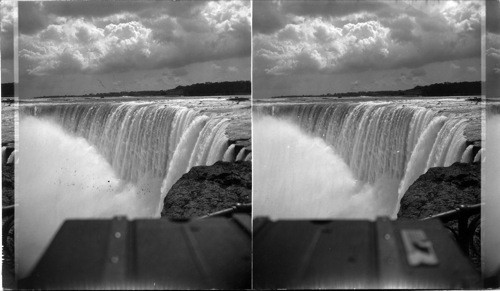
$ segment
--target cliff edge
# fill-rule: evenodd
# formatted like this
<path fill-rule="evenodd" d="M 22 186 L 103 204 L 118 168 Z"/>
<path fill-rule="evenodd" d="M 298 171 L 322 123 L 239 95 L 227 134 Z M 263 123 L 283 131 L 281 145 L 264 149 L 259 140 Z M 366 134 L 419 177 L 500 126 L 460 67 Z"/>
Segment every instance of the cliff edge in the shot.
<path fill-rule="evenodd" d="M 237 203 L 251 203 L 251 188 L 252 184 L 251 167 L 251 162 L 220 162 L 220 161 L 210 166 L 200 166 L 194 167 L 187 173 L 182 176 L 173 186 L 164 199 L 164 205 L 160 216 L 172 219 L 186 219 L 206 215 L 214 212 L 232 207 Z"/>
<path fill-rule="evenodd" d="M 473 163 L 469 164 L 457 162 L 448 167 L 439 167 L 431 168 L 424 174 L 419 177 L 409 188 L 401 200 L 398 214 L 398 218 L 405 218 L 418 219 L 454 209 L 462 204 L 475 204 L 480 203 L 481 193 L 480 187 L 481 183 L 480 177 L 481 167 L 481 163 Z"/>

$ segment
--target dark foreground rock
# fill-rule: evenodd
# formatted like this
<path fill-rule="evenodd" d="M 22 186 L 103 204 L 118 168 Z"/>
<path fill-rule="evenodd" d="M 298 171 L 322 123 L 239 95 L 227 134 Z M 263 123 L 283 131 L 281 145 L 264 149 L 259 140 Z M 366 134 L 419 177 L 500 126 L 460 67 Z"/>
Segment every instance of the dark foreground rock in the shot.
<path fill-rule="evenodd" d="M 478 148 L 481 148 L 481 118 L 475 118 L 477 119 L 472 119 L 468 122 L 466 127 L 464 130 L 464 135 L 467 140 L 468 144 L 471 144 Z"/>
<path fill-rule="evenodd" d="M 191 218 L 206 215 L 214 212 L 232 207 L 237 203 L 251 203 L 251 162 L 218 162 L 211 166 L 200 166 L 194 167 L 187 173 L 182 176 L 174 185 L 164 199 L 164 205 L 161 216 L 173 219 L 180 219 Z"/>
<path fill-rule="evenodd" d="M 2 253 L 3 257 L 2 263 L 3 287 L 7 289 L 11 289 L 15 288 L 14 263 L 14 211 L 6 211 L 4 208 L 2 218 L 2 223 L 3 235 L 2 239 L 3 249 Z M 2 204 L 4 207 L 14 205 L 14 164 L 2 165 Z"/>
<path fill-rule="evenodd" d="M 13 163 L 9 164 L 2 165 L 2 202 L 3 206 L 7 206 L 15 204 L 14 203 L 14 164 Z"/>
<path fill-rule="evenodd" d="M 464 163 L 456 163 L 448 167 L 442 167 L 430 168 L 426 173 L 422 175 L 412 184 L 404 195 L 401 201 L 401 205 L 398 215 L 398 219 L 402 218 L 407 219 L 419 219 L 444 212 L 452 210 L 461 205 L 470 205 L 480 203 L 481 195 L 481 181 L 480 177 L 481 169 L 481 163 L 468 164 Z M 480 252 L 476 254 L 472 251 L 470 257 L 477 269 L 480 270 Z M 480 235 L 474 236 L 474 247 L 476 251 L 480 251 Z M 458 229 L 457 221 L 451 221 L 445 225 L 455 231 Z M 479 227 L 476 232 L 479 233 Z"/>
<path fill-rule="evenodd" d="M 401 206 L 398 214 L 398 218 L 407 218 L 418 219 L 454 209 L 462 204 L 475 204 L 480 203 L 481 192 L 480 189 L 481 182 L 480 177 L 481 163 L 468 164 L 462 163 L 456 163 L 449 167 L 442 167 L 430 168 L 426 173 L 422 175 L 412 184 L 404 195 L 401 201 Z"/>

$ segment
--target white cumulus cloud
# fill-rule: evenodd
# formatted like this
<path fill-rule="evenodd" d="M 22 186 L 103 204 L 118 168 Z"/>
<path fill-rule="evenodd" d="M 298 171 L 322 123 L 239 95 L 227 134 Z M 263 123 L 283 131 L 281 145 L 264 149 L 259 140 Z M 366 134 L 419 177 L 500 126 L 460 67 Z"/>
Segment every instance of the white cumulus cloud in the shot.
<path fill-rule="evenodd" d="M 21 74 L 39 75 L 64 74 L 74 72 L 95 73 L 117 72 L 138 69 L 179 68 L 193 63 L 250 56 L 250 1 L 224 1 L 197 3 L 191 5 L 178 6 L 176 2 L 164 1 L 155 5 L 155 10 L 164 9 L 161 13 L 155 13 L 154 9 L 146 9 L 136 13 L 131 9 L 126 9 L 117 3 L 111 5 L 102 2 L 104 12 L 98 10 L 98 4 L 92 3 L 81 7 L 86 8 L 85 13 L 71 10 L 71 3 L 66 3 L 56 6 L 22 4 L 20 15 L 30 15 L 32 9 L 47 13 L 40 23 L 47 23 L 35 30 L 28 25 L 20 26 L 21 35 L 19 39 L 20 45 L 19 53 Z M 147 13 L 150 18 L 140 17 Z"/>
<path fill-rule="evenodd" d="M 319 1 L 314 4 L 304 1 L 293 5 L 286 2 L 276 2 L 274 7 L 269 3 L 254 2 L 254 10 L 261 11 L 260 4 L 275 14 L 280 13 L 280 22 L 268 22 L 268 26 L 260 25 L 255 33 L 254 38 L 255 61 L 257 72 L 275 75 L 299 74 L 312 72 L 331 73 L 357 72 L 370 69 L 375 70 L 405 68 L 417 68 L 427 64 L 480 56 L 481 20 L 483 16 L 482 3 L 478 1 L 456 2 L 446 1 L 438 3 L 417 3 L 414 7 L 398 2 L 383 2 L 378 5 L 356 5 L 341 1 L 331 2 Z"/>

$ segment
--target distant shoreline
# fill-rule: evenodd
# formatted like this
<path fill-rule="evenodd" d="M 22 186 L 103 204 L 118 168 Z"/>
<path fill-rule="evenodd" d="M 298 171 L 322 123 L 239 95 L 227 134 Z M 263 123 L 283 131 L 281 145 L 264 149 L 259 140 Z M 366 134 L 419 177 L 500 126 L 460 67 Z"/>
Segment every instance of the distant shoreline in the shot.
<path fill-rule="evenodd" d="M 251 95 L 251 81 L 225 81 L 223 82 L 210 82 L 200 83 L 184 86 L 178 86 L 172 89 L 166 90 L 154 90 L 132 91 L 109 92 L 99 93 L 94 93 L 82 95 L 78 94 L 79 95 L 57 95 L 39 96 L 22 99 L 55 98 L 84 98 L 89 97 L 93 98 L 118 97 L 181 97 L 210 96 L 223 96 L 246 95 Z M 13 83 L 4 83 L 2 86 L 2 98 L 14 98 L 14 87 L 18 85 Z"/>
<path fill-rule="evenodd" d="M 411 89 L 405 90 L 370 91 L 347 92 L 341 93 L 333 93 L 310 95 L 292 95 L 274 96 L 270 98 L 286 98 L 309 97 L 330 97 L 334 98 L 353 97 L 420 97 L 465 96 L 463 97 L 472 96 L 482 96 L 481 88 L 482 84 L 479 80 L 474 82 L 438 83 L 425 86 L 417 86 Z"/>

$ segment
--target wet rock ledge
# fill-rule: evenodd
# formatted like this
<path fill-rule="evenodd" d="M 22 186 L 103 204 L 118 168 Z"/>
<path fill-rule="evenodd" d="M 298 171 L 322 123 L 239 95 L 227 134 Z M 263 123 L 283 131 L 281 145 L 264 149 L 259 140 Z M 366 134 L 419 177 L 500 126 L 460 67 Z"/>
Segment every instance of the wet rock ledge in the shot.
<path fill-rule="evenodd" d="M 2 214 L 2 227 L 3 231 L 2 244 L 3 245 L 2 252 L 2 267 L 3 283 L 2 287 L 6 289 L 15 289 L 14 260 L 15 249 L 14 248 L 14 212 L 8 212 L 4 210 Z M 14 150 L 14 146 L 12 142 L 6 144 L 2 143 L 2 147 L 7 147 L 2 158 L 2 206 L 5 207 L 14 205 L 14 190 L 15 183 L 14 169 L 15 171 L 14 163 L 7 164 L 6 160 Z"/>
<path fill-rule="evenodd" d="M 462 204 L 475 204 L 480 203 L 481 193 L 480 185 L 481 185 L 480 175 L 481 169 L 481 164 L 477 162 L 468 164 L 458 162 L 448 167 L 439 167 L 431 168 L 424 174 L 419 177 L 409 188 L 401 200 L 401 206 L 398 214 L 398 218 L 405 218 L 418 219 L 454 209 Z"/>
<path fill-rule="evenodd" d="M 164 199 L 164 205 L 161 214 L 162 217 L 173 219 L 184 219 L 202 216 L 218 211 L 232 207 L 237 203 L 251 203 L 251 188 L 252 184 L 251 167 L 251 162 L 247 161 L 245 162 L 218 162 L 211 166 L 200 166 L 194 167 L 187 173 L 182 176 L 173 186 Z"/>

